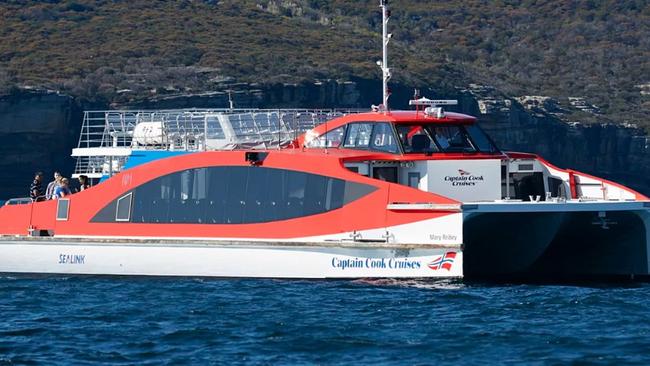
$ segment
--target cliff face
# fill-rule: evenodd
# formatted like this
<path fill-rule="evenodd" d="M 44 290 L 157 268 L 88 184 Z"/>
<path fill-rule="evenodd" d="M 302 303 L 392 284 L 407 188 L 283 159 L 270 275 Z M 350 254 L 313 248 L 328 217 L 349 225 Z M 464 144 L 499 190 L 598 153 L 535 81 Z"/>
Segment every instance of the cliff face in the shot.
<path fill-rule="evenodd" d="M 4 172 L 0 177 L 0 197 L 4 198 L 28 196 L 29 187 L 35 171 L 44 171 L 46 180 L 50 182 L 54 169 L 60 169 L 66 174 L 70 174 L 75 162 L 70 156 L 71 148 L 76 147 L 83 112 L 78 102 L 73 98 L 53 92 L 41 91 L 24 91 L 13 95 L 0 98 L 0 169 Z"/>
<path fill-rule="evenodd" d="M 559 167 L 568 167 L 608 178 L 630 186 L 650 196 L 650 147 L 642 131 L 636 128 L 617 125 L 566 123 L 544 108 L 532 107 L 499 94 L 491 88 L 475 87 L 465 90 L 451 92 L 442 97 L 452 96 L 459 99 L 461 112 L 477 116 L 482 126 L 503 150 L 537 153 Z M 23 91 L 0 99 L 0 165 L 4 172 L 0 178 L 0 198 L 26 196 L 34 171 L 41 170 L 46 173 L 46 181 L 50 181 L 53 170 L 59 169 L 68 177 L 74 168 L 74 160 L 70 158 L 71 149 L 76 147 L 84 109 L 109 109 L 106 105 L 95 105 L 53 92 Z M 356 80 L 347 82 L 325 81 L 317 83 L 261 85 L 239 84 L 229 86 L 236 108 L 366 108 L 380 100 L 378 84 L 374 81 Z M 170 96 L 147 100 L 128 106 L 111 106 L 117 108 L 156 109 L 179 108 L 224 108 L 228 106 L 228 92 L 215 92 L 206 94 Z M 405 108 L 412 91 L 407 87 L 393 86 L 392 107 Z M 432 97 L 432 93 L 424 91 L 425 96 Z"/>
<path fill-rule="evenodd" d="M 564 123 L 558 116 L 562 115 L 562 110 L 554 110 L 553 106 L 522 104 L 515 99 L 499 95 L 492 88 L 476 86 L 462 92 L 462 111 L 478 117 L 482 126 L 503 150 L 536 153 L 561 168 L 570 168 L 610 179 L 638 190 L 647 195 L 650 194 L 650 140 L 642 130 L 632 125 L 597 124 L 599 123 L 585 124 L 578 122 Z"/>

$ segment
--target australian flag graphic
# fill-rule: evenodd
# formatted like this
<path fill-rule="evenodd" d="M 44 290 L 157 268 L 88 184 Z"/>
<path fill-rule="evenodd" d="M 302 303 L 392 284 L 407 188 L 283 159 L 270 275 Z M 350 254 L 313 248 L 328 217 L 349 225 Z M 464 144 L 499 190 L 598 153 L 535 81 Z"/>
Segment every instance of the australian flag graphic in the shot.
<path fill-rule="evenodd" d="M 433 270 L 445 269 L 450 271 L 454 262 L 455 258 L 457 254 L 456 252 L 448 252 L 441 256 L 436 258 L 431 262 L 426 265 Z"/>

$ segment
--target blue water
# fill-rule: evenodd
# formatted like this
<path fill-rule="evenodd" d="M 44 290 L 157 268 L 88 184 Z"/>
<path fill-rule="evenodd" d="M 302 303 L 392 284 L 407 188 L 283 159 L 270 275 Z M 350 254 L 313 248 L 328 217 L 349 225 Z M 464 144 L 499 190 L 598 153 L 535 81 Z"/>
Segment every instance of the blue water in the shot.
<path fill-rule="evenodd" d="M 650 364 L 650 284 L 572 286 L 542 285 L 463 284 L 459 282 L 324 281 L 167 279 L 53 276 L 49 277 L 0 277 L 0 364 L 152 364 L 396 364 L 550 364 L 567 363 L 590 364 Z"/>

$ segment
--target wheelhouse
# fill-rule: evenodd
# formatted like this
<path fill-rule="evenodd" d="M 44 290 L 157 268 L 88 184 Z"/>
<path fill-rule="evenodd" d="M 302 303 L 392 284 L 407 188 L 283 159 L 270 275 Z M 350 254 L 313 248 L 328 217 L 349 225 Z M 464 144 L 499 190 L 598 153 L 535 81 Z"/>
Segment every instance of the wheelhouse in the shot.
<path fill-rule="evenodd" d="M 502 152 L 490 138 L 478 125 L 475 117 L 451 112 L 433 114 L 415 110 L 380 113 L 365 113 L 343 116 L 315 128 L 298 138 L 298 145 L 307 150 L 334 149 L 343 155 L 341 159 L 345 168 L 362 175 L 407 186 L 429 192 L 434 192 L 462 202 L 509 201 L 545 201 L 573 199 L 633 199 L 636 194 L 615 185 L 557 168 L 534 155 Z"/>
<path fill-rule="evenodd" d="M 371 117 L 384 117 L 377 115 L 373 116 L 363 115 L 355 116 L 349 122 L 320 131 L 316 129 L 305 135 L 303 147 L 308 148 L 337 148 L 363 150 L 402 155 L 407 154 L 420 154 L 431 155 L 437 153 L 465 153 L 500 154 L 500 151 L 493 142 L 480 128 L 472 117 L 461 115 L 457 115 L 443 120 L 420 117 L 417 113 L 412 113 L 411 118 L 397 118 L 388 121 Z"/>

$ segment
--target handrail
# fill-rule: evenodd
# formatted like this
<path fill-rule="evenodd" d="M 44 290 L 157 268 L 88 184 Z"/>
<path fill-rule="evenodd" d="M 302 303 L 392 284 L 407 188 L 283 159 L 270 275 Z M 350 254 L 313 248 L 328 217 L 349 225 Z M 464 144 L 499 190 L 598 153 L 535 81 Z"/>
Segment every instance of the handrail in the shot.
<path fill-rule="evenodd" d="M 116 157 L 112 150 L 124 149 L 168 151 L 190 151 L 285 148 L 291 146 L 299 135 L 329 120 L 348 114 L 364 112 L 360 110 L 346 109 L 218 109 L 125 110 L 99 110 L 85 111 L 83 123 L 75 155 L 77 162 L 73 176 L 86 175 L 96 177 L 106 176 L 106 172 L 117 172 L 121 170 L 129 154 L 122 153 L 123 157 Z M 105 155 L 97 154 L 97 151 L 107 151 Z"/>

